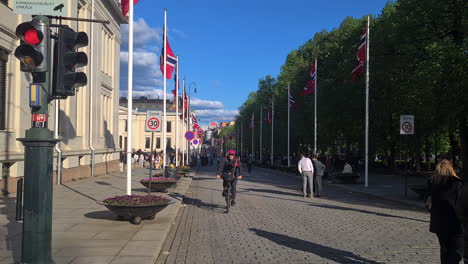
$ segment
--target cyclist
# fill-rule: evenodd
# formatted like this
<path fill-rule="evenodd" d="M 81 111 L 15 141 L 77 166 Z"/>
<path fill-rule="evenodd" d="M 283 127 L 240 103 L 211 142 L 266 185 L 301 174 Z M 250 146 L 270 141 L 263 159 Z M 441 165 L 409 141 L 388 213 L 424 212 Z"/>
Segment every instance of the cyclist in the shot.
<path fill-rule="evenodd" d="M 222 159 L 218 167 L 216 178 L 223 178 L 223 194 L 222 192 L 223 197 L 227 197 L 227 192 L 228 180 L 231 184 L 231 206 L 235 206 L 236 188 L 237 180 L 242 178 L 242 168 L 241 163 L 239 158 L 235 158 L 236 152 L 235 150 L 229 150 L 226 158 Z"/>

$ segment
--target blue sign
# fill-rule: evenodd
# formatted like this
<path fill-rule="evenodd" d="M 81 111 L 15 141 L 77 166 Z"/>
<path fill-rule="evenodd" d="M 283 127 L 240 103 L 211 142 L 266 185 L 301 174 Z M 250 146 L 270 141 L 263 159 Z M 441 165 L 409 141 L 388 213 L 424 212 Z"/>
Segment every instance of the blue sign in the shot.
<path fill-rule="evenodd" d="M 193 131 L 187 131 L 185 134 L 185 138 L 190 141 L 190 140 L 194 139 L 195 135 Z"/>

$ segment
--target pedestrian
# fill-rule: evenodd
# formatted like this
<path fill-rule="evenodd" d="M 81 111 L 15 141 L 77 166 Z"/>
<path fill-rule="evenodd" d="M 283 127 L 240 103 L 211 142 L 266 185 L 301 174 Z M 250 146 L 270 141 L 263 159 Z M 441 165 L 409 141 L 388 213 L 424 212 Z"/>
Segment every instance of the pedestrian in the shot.
<path fill-rule="evenodd" d="M 464 264 L 468 264 L 468 185 L 464 185 L 462 193 L 460 199 L 459 197 L 460 201 L 461 202 L 457 203 L 457 207 L 460 215 L 461 215 L 461 219 L 464 229 Z"/>
<path fill-rule="evenodd" d="M 299 173 L 301 173 L 303 177 L 303 190 L 304 198 L 308 197 L 307 190 L 307 181 L 311 193 L 310 198 L 313 198 L 313 181 L 314 175 L 313 177 L 314 171 L 312 161 L 303 154 L 300 155 L 300 160 L 298 163 L 298 169 Z"/>
<path fill-rule="evenodd" d="M 430 232 L 435 233 L 439 241 L 440 247 L 440 256 L 442 264 L 452 264 L 459 263 L 463 256 L 464 246 L 464 236 L 461 218 L 457 209 L 460 208 L 462 189 L 463 191 L 463 181 L 456 174 L 449 160 L 444 159 L 436 165 L 436 169 L 434 175 L 428 180 L 427 185 L 428 193 L 426 197 L 426 204 L 430 204 L 428 209 L 430 209 Z"/>
<path fill-rule="evenodd" d="M 140 167 L 144 167 L 145 158 L 143 153 L 140 153 L 138 161 L 140 166 Z"/>
<path fill-rule="evenodd" d="M 138 159 L 139 157 L 137 153 L 135 153 L 133 157 L 133 163 L 135 169 L 136 167 L 137 162 L 138 164 Z"/>
<path fill-rule="evenodd" d="M 320 197 L 322 194 L 322 180 L 326 167 L 322 162 L 317 159 L 317 155 L 314 155 L 312 159 L 312 161 L 314 169 L 314 192 L 313 192 L 315 197 Z"/>

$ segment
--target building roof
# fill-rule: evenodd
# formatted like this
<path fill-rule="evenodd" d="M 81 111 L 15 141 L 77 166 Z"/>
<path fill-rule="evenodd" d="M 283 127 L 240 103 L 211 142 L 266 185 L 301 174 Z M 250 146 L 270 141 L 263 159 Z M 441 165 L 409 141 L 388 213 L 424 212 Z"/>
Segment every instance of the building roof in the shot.
<path fill-rule="evenodd" d="M 163 106 L 164 100 L 162 99 L 151 99 L 143 96 L 139 98 L 133 98 L 133 108 L 137 110 L 139 112 L 145 112 L 149 110 L 163 110 Z M 174 101 L 172 101 L 168 99 L 166 99 L 166 111 L 169 112 L 175 112 L 175 106 Z M 121 97 L 119 101 L 119 106 L 127 108 L 128 106 L 128 102 L 127 98 L 123 97 Z M 182 113 L 182 102 L 179 97 L 179 112 Z"/>

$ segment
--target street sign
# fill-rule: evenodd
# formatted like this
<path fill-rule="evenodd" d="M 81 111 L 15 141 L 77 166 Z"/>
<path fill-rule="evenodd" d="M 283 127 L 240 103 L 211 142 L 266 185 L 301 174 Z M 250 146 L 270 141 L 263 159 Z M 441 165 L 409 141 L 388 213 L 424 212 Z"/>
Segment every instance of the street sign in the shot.
<path fill-rule="evenodd" d="M 14 13 L 19 14 L 43 15 L 58 16 L 67 16 L 67 12 L 68 10 L 67 6 L 69 1 L 61 0 L 27 0 L 29 1 L 21 0 L 13 0 L 13 9 Z"/>
<path fill-rule="evenodd" d="M 196 139 L 192 140 L 192 145 L 196 146 L 197 145 L 201 142 L 200 141 L 199 139 Z"/>
<path fill-rule="evenodd" d="M 190 141 L 190 140 L 194 139 L 195 135 L 193 131 L 187 131 L 184 136 L 185 136 L 186 139 Z"/>
<path fill-rule="evenodd" d="M 414 115 L 401 115 L 400 118 L 400 135 L 413 135 L 414 133 Z"/>
<path fill-rule="evenodd" d="M 147 113 L 145 125 L 145 131 L 148 132 L 160 132 L 161 130 L 161 111 L 147 111 Z"/>

